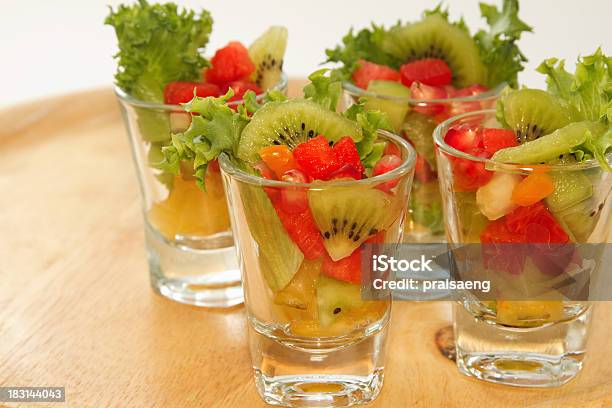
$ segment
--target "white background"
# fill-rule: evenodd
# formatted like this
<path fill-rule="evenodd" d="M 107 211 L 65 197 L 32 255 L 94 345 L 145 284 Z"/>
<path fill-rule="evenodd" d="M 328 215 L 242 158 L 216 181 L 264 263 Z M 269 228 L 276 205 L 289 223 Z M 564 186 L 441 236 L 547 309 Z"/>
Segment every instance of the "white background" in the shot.
<path fill-rule="evenodd" d="M 108 10 L 107 6 L 122 3 L 117 0 L 0 0 L 0 70 L 1 76 L 0 107 L 37 98 L 86 88 L 112 85 L 115 66 L 112 56 L 115 51 L 115 37 L 111 27 L 102 25 Z M 211 0 L 207 1 L 179 0 L 176 2 L 196 8 L 205 7 L 212 13 L 215 23 L 208 50 L 214 50 L 231 40 L 239 40 L 247 44 L 268 26 L 274 24 L 286 25 L 290 32 L 285 68 L 290 76 L 303 76 L 314 70 L 324 58 L 324 49 L 334 46 L 351 26 L 362 28 L 372 21 L 388 24 L 401 20 L 416 20 L 423 9 L 433 7 L 439 0 L 379 0 L 366 2 L 357 0 Z M 522 83 L 532 86 L 542 86 L 543 78 L 533 70 L 542 59 L 554 56 L 573 62 L 577 55 L 590 53 L 601 44 L 607 53 L 611 53 L 612 23 L 612 0 L 521 0 L 521 18 L 536 29 L 534 34 L 526 34 L 521 42 L 521 48 L 530 60 L 526 71 L 519 76 Z M 473 33 L 485 24 L 480 18 L 477 0 L 446 0 L 453 18 L 463 14 Z M 485 0 L 499 5 L 502 0 Z"/>

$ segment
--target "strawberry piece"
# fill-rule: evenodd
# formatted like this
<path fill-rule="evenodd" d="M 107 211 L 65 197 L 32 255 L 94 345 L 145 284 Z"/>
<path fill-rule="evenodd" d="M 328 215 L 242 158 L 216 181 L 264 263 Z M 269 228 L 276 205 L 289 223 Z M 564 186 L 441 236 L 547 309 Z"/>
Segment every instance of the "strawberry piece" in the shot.
<path fill-rule="evenodd" d="M 281 204 L 283 211 L 284 211 L 290 214 L 297 214 L 305 212 L 309 209 L 309 205 L 307 191 L 304 187 L 283 187 L 281 190 Z M 301 171 L 296 169 L 290 169 L 281 176 L 281 180 L 284 181 L 294 183 L 309 183 L 309 177 Z"/>
<path fill-rule="evenodd" d="M 366 90 L 371 80 L 381 80 L 400 81 L 400 73 L 387 66 L 377 64 L 364 60 L 359 60 L 357 69 L 352 73 L 352 78 L 355 85 Z"/>
<path fill-rule="evenodd" d="M 245 93 L 249 90 L 255 91 L 256 96 L 263 93 L 262 89 L 258 87 L 255 83 L 248 81 L 233 81 L 226 87 L 231 87 L 234 92 L 234 96 L 228 100 L 229 102 L 242 100 Z M 225 92 L 227 92 L 227 88 L 226 88 Z"/>
<path fill-rule="evenodd" d="M 400 69 L 401 81 L 405 86 L 409 87 L 415 82 L 419 82 L 426 85 L 437 86 L 442 86 L 449 85 L 452 80 L 452 72 L 448 65 L 443 60 L 434 58 L 427 58 L 418 60 L 402 65 Z"/>
<path fill-rule="evenodd" d="M 392 142 L 386 142 L 385 148 L 383 152 L 383 155 L 395 155 L 399 157 L 401 154 L 399 147 L 394 143 Z"/>
<path fill-rule="evenodd" d="M 316 225 L 309 209 L 301 213 L 288 214 L 276 205 L 275 209 L 286 231 L 302 252 L 305 258 L 311 260 L 323 256 L 326 252 L 321 235 Z"/>
<path fill-rule="evenodd" d="M 342 166 L 336 161 L 333 149 L 329 146 L 328 141 L 322 134 L 310 140 L 300 144 L 294 149 L 293 154 L 297 162 L 300 166 L 312 179 L 327 180 L 329 176 Z"/>
<path fill-rule="evenodd" d="M 362 179 L 363 173 L 351 164 L 345 164 L 337 170 L 328 176 L 328 180 L 341 179 L 353 179 L 357 180 Z"/>
<path fill-rule="evenodd" d="M 486 170 L 484 162 L 460 158 L 452 158 L 453 177 L 456 186 L 459 191 L 473 191 L 488 183 L 493 176 L 493 172 Z M 489 159 L 491 155 L 483 149 L 478 147 L 476 148 L 469 149 L 465 152 L 473 156 Z"/>
<path fill-rule="evenodd" d="M 322 273 L 327 276 L 332 278 L 346 282 L 358 284 L 361 283 L 361 251 L 358 247 L 352 254 L 337 261 L 333 261 L 329 255 L 325 254 L 322 266 Z"/>
<path fill-rule="evenodd" d="M 365 169 L 361 162 L 359 154 L 355 143 L 351 137 L 345 136 L 336 142 L 333 147 L 333 153 L 336 160 L 340 165 L 350 164 L 362 174 L 365 170 Z"/>
<path fill-rule="evenodd" d="M 181 103 L 186 103 L 190 101 L 194 98 L 194 88 L 198 97 L 219 96 L 221 92 L 219 86 L 210 83 L 206 83 L 184 82 L 178 81 L 176 82 L 172 82 L 167 84 L 164 89 L 164 103 L 168 104 L 177 105 Z"/>
<path fill-rule="evenodd" d="M 513 130 L 506 129 L 484 128 L 482 131 L 482 143 L 483 147 L 486 151 L 492 155 L 498 151 L 504 148 L 517 146 L 518 143 L 516 135 Z"/>
<path fill-rule="evenodd" d="M 207 171 L 212 171 L 216 173 L 219 173 L 220 171 L 220 166 L 217 159 L 213 160 L 208 163 Z"/>
<path fill-rule="evenodd" d="M 444 103 L 431 103 L 426 101 L 438 99 L 446 99 L 448 96 L 447 91 L 441 87 L 431 86 L 414 81 L 410 87 L 411 91 L 411 97 L 423 101 L 413 106 L 413 110 L 419 113 L 430 116 L 435 116 L 443 113 L 446 107 Z"/>
<path fill-rule="evenodd" d="M 255 70 L 255 66 L 250 57 L 247 48 L 243 46 L 240 42 L 234 41 L 217 51 L 211 60 L 211 67 L 205 71 L 205 75 L 207 82 L 209 82 L 221 85 L 240 80 L 251 75 Z"/>
<path fill-rule="evenodd" d="M 373 169 L 372 176 L 384 174 L 393 170 L 401 165 L 402 161 L 400 157 L 395 155 L 385 155 L 377 162 Z M 380 184 L 375 187 L 383 191 L 388 191 L 395 187 L 399 182 L 399 180 L 391 180 Z"/>
<path fill-rule="evenodd" d="M 482 131 L 479 127 L 466 124 L 450 127 L 445 136 L 444 140 L 448 145 L 458 150 L 465 152 L 471 149 L 482 147 Z"/>

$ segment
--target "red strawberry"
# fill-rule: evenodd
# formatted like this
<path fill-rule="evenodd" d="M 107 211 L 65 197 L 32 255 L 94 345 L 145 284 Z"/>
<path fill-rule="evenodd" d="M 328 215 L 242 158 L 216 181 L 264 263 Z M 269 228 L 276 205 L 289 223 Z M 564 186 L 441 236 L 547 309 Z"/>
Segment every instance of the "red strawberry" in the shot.
<path fill-rule="evenodd" d="M 252 166 L 259 171 L 261 176 L 266 179 L 272 180 L 276 180 L 276 176 L 274 172 L 267 166 L 265 162 L 259 161 Z M 264 190 L 273 204 L 275 205 L 279 202 L 280 198 L 280 190 L 276 187 L 264 187 Z"/>
<path fill-rule="evenodd" d="M 322 269 L 322 273 L 327 276 L 346 282 L 358 284 L 361 282 L 361 251 L 359 247 L 350 255 L 337 261 L 333 261 L 326 253 L 323 259 Z"/>
<path fill-rule="evenodd" d="M 361 162 L 359 154 L 356 147 L 355 143 L 351 137 L 345 136 L 336 142 L 333 147 L 333 153 L 336 160 L 340 165 L 350 164 L 362 174 L 365 170 L 365 169 Z"/>
<path fill-rule="evenodd" d="M 384 150 L 383 155 L 393 155 L 400 156 L 401 153 L 399 148 L 395 143 L 391 142 L 387 142 Z"/>
<path fill-rule="evenodd" d="M 395 155 L 385 155 L 377 162 L 373 169 L 372 176 L 377 176 L 389 172 L 393 170 L 401 165 L 402 161 L 400 157 Z M 399 182 L 399 180 L 391 180 L 380 184 L 376 187 L 384 191 L 388 191 L 395 187 Z"/>
<path fill-rule="evenodd" d="M 248 81 L 233 81 L 228 85 L 228 89 L 230 86 L 234 92 L 234 96 L 228 101 L 235 101 L 242 100 L 246 91 L 251 90 L 255 92 L 255 94 L 260 95 L 263 91 L 255 83 Z M 225 91 L 227 93 L 227 87 Z"/>
<path fill-rule="evenodd" d="M 306 189 L 302 187 L 281 187 L 281 204 L 284 211 L 290 214 L 303 213 L 309 209 L 308 195 Z M 301 171 L 297 169 L 290 169 L 281 176 L 281 180 L 283 181 L 295 183 L 309 183 L 310 181 L 307 175 L 306 175 Z"/>
<path fill-rule="evenodd" d="M 362 179 L 363 173 L 351 164 L 345 164 L 337 170 L 328 176 L 328 180 L 341 179 L 353 179 L 357 180 Z"/>
<path fill-rule="evenodd" d="M 485 150 L 492 155 L 498 151 L 504 148 L 517 146 L 518 143 L 516 135 L 513 130 L 506 129 L 484 128 L 482 132 L 482 143 Z"/>
<path fill-rule="evenodd" d="M 364 60 L 359 60 L 357 69 L 352 73 L 352 78 L 355 85 L 366 90 L 371 80 L 381 80 L 400 81 L 400 73 L 387 66 L 377 64 Z"/>
<path fill-rule="evenodd" d="M 326 253 L 321 235 L 316 225 L 309 209 L 301 213 L 289 214 L 278 207 L 274 207 L 286 231 L 302 252 L 305 258 L 310 260 L 319 258 Z"/>
<path fill-rule="evenodd" d="M 175 105 L 182 103 L 186 103 L 192 100 L 194 96 L 194 87 L 196 91 L 196 95 L 200 97 L 219 96 L 221 92 L 220 88 L 217 85 L 209 83 L 181 82 L 171 82 L 166 85 L 164 89 L 164 103 Z"/>
<path fill-rule="evenodd" d="M 486 184 L 487 184 L 492 177 L 493 172 L 486 170 L 484 162 L 460 158 L 451 158 L 452 162 L 453 176 L 456 187 L 461 191 L 473 191 Z M 492 156 L 482 148 L 473 148 L 466 151 L 470 155 L 483 158 L 489 158 Z"/>
<path fill-rule="evenodd" d="M 404 85 L 410 87 L 415 82 L 419 82 L 423 84 L 434 86 L 444 86 L 450 84 L 452 79 L 452 74 L 451 70 L 443 60 L 434 58 L 428 58 L 424 59 L 418 60 L 402 65 L 400 69 L 401 80 Z"/>
<path fill-rule="evenodd" d="M 255 70 L 255 66 L 250 57 L 247 49 L 239 42 L 233 41 L 226 46 L 218 50 L 211 60 L 211 67 L 205 71 L 206 81 L 221 85 L 225 84 L 245 78 L 252 74 Z"/>
<path fill-rule="evenodd" d="M 448 96 L 447 91 L 441 87 L 431 86 L 417 82 L 413 82 L 410 88 L 411 90 L 411 97 L 415 99 L 424 100 L 424 102 L 418 103 L 413 107 L 414 111 L 431 116 L 435 116 L 444 112 L 446 105 L 443 103 L 430 103 L 425 101 L 437 99 L 446 99 Z"/>
<path fill-rule="evenodd" d="M 465 152 L 473 148 L 482 147 L 482 131 L 480 127 L 465 124 L 454 126 L 448 130 L 443 140 L 450 146 L 458 150 Z"/>
<path fill-rule="evenodd" d="M 308 175 L 314 179 L 327 180 L 330 175 L 340 168 L 341 165 L 335 159 L 334 151 L 329 145 L 327 140 L 322 134 L 308 141 L 300 144 L 293 151 L 294 156 L 301 168 L 305 170 Z"/>

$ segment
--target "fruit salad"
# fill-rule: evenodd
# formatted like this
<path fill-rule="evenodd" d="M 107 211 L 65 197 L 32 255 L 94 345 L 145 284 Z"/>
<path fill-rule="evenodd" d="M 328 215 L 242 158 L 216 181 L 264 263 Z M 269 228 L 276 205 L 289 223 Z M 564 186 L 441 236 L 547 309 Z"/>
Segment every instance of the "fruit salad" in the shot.
<path fill-rule="evenodd" d="M 182 104 L 189 102 L 195 95 L 202 97 L 225 95 L 230 88 L 234 94 L 227 102 L 234 107 L 241 102 L 246 90 L 261 96 L 268 89 L 282 88 L 282 68 L 287 39 L 287 30 L 283 27 L 271 27 L 248 47 L 237 41 L 232 41 L 216 51 L 208 61 L 201 53 L 208 41 L 213 22 L 208 11 L 180 10 L 174 3 L 154 4 L 142 0 L 132 5 L 122 5 L 110 12 L 105 23 L 114 27 L 118 41 L 118 70 L 116 75 L 117 93 L 126 107 L 128 117 L 135 116 L 135 126 L 131 126 L 130 132 L 136 135 L 132 140 L 137 162 L 143 168 L 141 178 L 155 177 L 158 185 L 147 187 L 153 183 L 143 181 L 147 222 L 169 241 L 188 239 L 192 241 L 218 234 L 228 234 L 231 227 L 218 164 L 213 161 L 199 174 L 195 174 L 192 166 L 186 163 L 176 172 L 169 172 L 163 165 L 163 150 L 171 145 L 172 134 L 189 129 L 192 115 L 184 111 Z M 204 190 L 197 187 L 204 179 L 208 188 Z"/>
<path fill-rule="evenodd" d="M 398 24 L 389 28 L 373 25 L 356 33 L 352 30 L 342 39 L 342 45 L 327 51 L 328 62 L 342 63 L 337 73 L 344 79 L 346 104 L 349 105 L 360 98 L 366 100 L 368 109 L 386 112 L 395 131 L 402 134 L 417 150 L 418 158 L 410 205 L 410 222 L 406 224 L 407 230 L 406 239 L 410 241 L 436 242 L 444 239 L 444 226 L 432 137 L 436 125 L 452 116 L 493 107 L 497 94 L 504 83 L 516 87 L 518 74 L 526 60 L 516 45 L 522 33 L 532 29 L 518 18 L 518 0 L 504 0 L 501 11 L 492 5 L 480 4 L 482 15 L 490 26 L 489 30 L 480 30 L 473 36 L 463 20 L 451 22 L 447 11 L 439 7 L 425 12 L 420 21 Z"/>
<path fill-rule="evenodd" d="M 305 98 L 288 100 L 278 92 L 267 93 L 263 104 L 258 103 L 250 90 L 245 102 L 234 111 L 228 106 L 232 92 L 220 98 L 196 98 L 185 106 L 189 112 L 198 114 L 187 131 L 174 137 L 173 146 L 165 150 L 165 166 L 178 171 L 183 163 L 194 163 L 196 172 L 222 154 L 221 163 L 233 215 L 233 229 L 240 253 L 246 301 L 251 319 L 286 336 L 317 337 L 344 336 L 386 320 L 390 299 L 379 301 L 363 300 L 361 296 L 362 268 L 362 244 L 399 241 L 405 216 L 414 156 L 408 144 L 398 137 L 377 129 L 387 124 L 381 113 L 368 113 L 362 103 L 342 115 L 336 112 L 336 104 L 341 94 L 341 83 L 333 81 L 322 69 L 310 76 L 312 83 L 305 87 Z"/>
<path fill-rule="evenodd" d="M 612 59 L 598 49 L 594 54 L 580 58 L 574 74 L 566 72 L 563 61 L 548 59 L 537 70 L 547 75 L 548 90 L 531 89 L 505 90 L 497 103 L 497 110 L 452 119 L 439 127 L 436 136 L 439 168 L 445 193 L 446 217 L 449 224 L 449 241 L 456 244 L 482 243 L 482 268 L 492 272 L 498 289 L 497 301 L 485 302 L 481 305 L 497 323 L 515 327 L 536 326 L 569 318 L 581 308 L 568 307 L 569 302 L 555 300 L 554 282 L 582 264 L 580 253 L 574 250 L 576 244 L 609 242 L 612 181 L 612 126 L 610 114 L 612 103 L 609 88 Z M 538 300 L 541 294 L 547 300 Z"/>

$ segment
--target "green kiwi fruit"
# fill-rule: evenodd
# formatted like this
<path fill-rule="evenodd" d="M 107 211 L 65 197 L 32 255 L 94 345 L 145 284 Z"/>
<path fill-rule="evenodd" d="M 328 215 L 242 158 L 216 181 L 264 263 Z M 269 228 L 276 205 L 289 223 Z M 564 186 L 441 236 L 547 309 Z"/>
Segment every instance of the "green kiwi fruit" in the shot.
<path fill-rule="evenodd" d="M 409 140 L 414 147 L 417 153 L 426 160 L 430 167 L 434 170 L 436 169 L 436 161 L 433 140 L 433 132 L 437 125 L 432 117 L 413 111 L 409 113 L 406 116 L 402 130 L 405 138 Z"/>
<path fill-rule="evenodd" d="M 269 287 L 274 292 L 278 292 L 287 286 L 299 269 L 303 261 L 304 257 L 302 253 L 286 232 L 269 199 L 263 189 L 259 186 L 240 183 L 239 190 L 247 224 L 257 249 L 257 260 L 260 271 Z"/>
<path fill-rule="evenodd" d="M 281 76 L 283 65 L 283 61 L 287 44 L 288 30 L 284 27 L 276 26 L 272 26 L 253 43 L 249 48 L 249 55 L 256 67 L 251 79 L 264 91 L 274 87 L 279 81 Z"/>
<path fill-rule="evenodd" d="M 605 204 L 603 201 L 599 202 L 593 198 L 582 201 L 560 212 L 553 212 L 556 218 L 563 227 L 573 241 L 579 243 L 586 243 L 594 230 Z"/>
<path fill-rule="evenodd" d="M 553 212 L 561 212 L 589 198 L 593 195 L 593 188 L 591 180 L 583 173 L 578 171 L 571 171 L 565 172 L 562 171 L 558 172 L 553 172 L 549 173 L 553 181 L 554 189 L 552 193 L 545 199 L 549 209 Z"/>
<path fill-rule="evenodd" d="M 237 150 L 238 157 L 246 162 L 253 163 L 259 160 L 258 152 L 263 148 L 270 145 L 287 145 L 292 149 L 299 144 L 322 133 L 331 141 L 336 141 L 344 136 L 350 136 L 357 142 L 363 138 L 362 130 L 358 124 L 309 100 L 294 99 L 281 102 L 268 103 L 254 114 L 251 121 L 243 130 Z"/>
<path fill-rule="evenodd" d="M 324 245 L 330 257 L 335 261 L 348 256 L 366 240 L 371 236 L 382 230 L 386 230 L 395 220 L 400 213 L 394 209 L 391 196 L 377 189 L 370 188 L 340 187 L 319 189 L 313 188 L 307 192 L 311 211 L 316 224 L 323 238 Z"/>
<path fill-rule="evenodd" d="M 484 83 L 486 70 L 481 60 L 479 49 L 471 36 L 466 31 L 455 25 L 451 24 L 438 14 L 433 14 L 426 17 L 420 22 L 393 27 L 386 35 L 381 45 L 382 49 L 388 53 L 406 62 L 427 58 L 436 58 L 444 60 L 450 68 L 453 74 L 453 84 L 458 87 Z"/>
<path fill-rule="evenodd" d="M 367 110 L 380 111 L 386 113 L 391 124 L 396 131 L 400 130 L 409 107 L 408 99 L 410 96 L 410 89 L 395 81 L 377 80 L 371 80 L 368 85 L 367 91 L 379 95 L 392 97 L 392 99 L 386 99 L 370 97 L 366 97 L 366 102 L 365 106 Z M 401 98 L 406 99 L 404 102 Z M 393 99 L 399 99 L 399 101 Z"/>
<path fill-rule="evenodd" d="M 318 315 L 321 326 L 326 327 L 343 317 L 348 312 L 352 309 L 366 305 L 361 296 L 361 286 L 344 282 L 321 275 L 318 280 L 317 285 L 317 299 Z"/>
<path fill-rule="evenodd" d="M 501 149 L 494 154 L 492 160 L 508 163 L 533 164 L 546 163 L 557 160 L 573 148 L 583 143 L 586 139 L 588 131 L 595 135 L 602 133 L 602 125 L 592 122 L 575 122 L 556 130 L 552 133 L 540 137 L 534 140 L 520 144 L 518 146 Z"/>
<path fill-rule="evenodd" d="M 575 109 L 559 98 L 545 91 L 536 89 L 522 89 L 506 93 L 500 101 L 503 113 L 503 120 L 516 134 L 519 143 L 531 141 L 555 131 L 579 120 L 579 114 Z"/>

